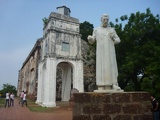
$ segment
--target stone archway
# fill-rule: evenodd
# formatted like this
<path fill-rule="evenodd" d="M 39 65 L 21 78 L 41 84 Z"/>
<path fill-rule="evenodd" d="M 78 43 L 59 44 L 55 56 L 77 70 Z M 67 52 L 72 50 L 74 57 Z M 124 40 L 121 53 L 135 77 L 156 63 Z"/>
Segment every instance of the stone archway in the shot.
<path fill-rule="evenodd" d="M 60 97 L 59 97 L 61 101 L 69 101 L 70 99 L 70 91 L 72 88 L 72 86 L 81 92 L 83 92 L 84 88 L 83 87 L 83 62 L 81 61 L 68 61 L 60 59 L 54 59 L 46 58 L 45 61 L 44 61 L 39 64 L 38 79 L 39 83 L 38 84 L 38 90 L 36 103 L 43 105 L 41 106 L 51 107 L 55 107 L 56 105 L 56 90 L 59 91 Z M 57 74 L 57 69 L 60 69 L 61 71 L 60 73 L 62 77 L 59 77 L 62 79 L 59 81 L 61 88 L 55 88 L 59 86 L 55 84 L 57 83 L 57 82 L 56 78 L 58 77 Z M 72 84 L 73 82 L 73 86 Z"/>
<path fill-rule="evenodd" d="M 71 64 L 67 62 L 62 62 L 57 65 L 56 81 L 56 100 L 59 101 L 69 101 L 70 97 L 70 90 L 72 89 L 73 79 L 72 70 L 73 72 L 72 68 L 73 69 Z"/>

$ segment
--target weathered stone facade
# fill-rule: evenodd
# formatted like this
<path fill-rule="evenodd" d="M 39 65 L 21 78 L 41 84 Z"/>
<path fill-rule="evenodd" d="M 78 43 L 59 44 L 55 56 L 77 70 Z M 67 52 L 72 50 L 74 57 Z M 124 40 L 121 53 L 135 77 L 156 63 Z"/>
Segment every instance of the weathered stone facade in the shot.
<path fill-rule="evenodd" d="M 38 78 L 38 62 L 40 61 L 41 53 L 41 45 L 42 39 L 38 39 L 33 48 L 23 64 L 22 68 L 19 71 L 18 83 L 17 90 L 17 95 L 19 95 L 22 90 L 23 92 L 23 90 L 28 92 L 29 97 L 31 97 L 33 98 L 37 96 L 37 92 Z M 96 73 L 95 65 L 95 61 L 92 57 L 94 56 L 92 55 L 90 57 L 90 53 L 88 53 L 90 47 L 87 42 L 81 39 L 82 54 L 81 54 L 83 58 L 84 68 L 84 74 L 83 72 L 84 80 L 84 91 L 87 92 L 93 92 L 93 89 L 94 91 L 96 86 L 95 83 L 95 75 L 96 77 L 95 71 Z M 56 93 L 57 95 L 57 100 L 61 100 L 61 88 L 58 87 L 61 87 L 62 79 L 62 73 L 61 69 L 58 69 L 57 72 L 57 86 L 56 88 L 58 92 Z M 34 77 L 32 80 L 32 82 L 34 82 L 33 86 L 30 86 L 30 84 L 26 85 L 27 81 L 27 78 L 29 81 L 30 79 L 29 77 L 25 77 L 26 79 L 25 79 L 24 80 L 24 76 L 27 76 L 23 73 L 28 73 L 28 76 L 31 76 L 31 69 L 33 68 L 27 69 L 26 70 L 27 66 L 33 67 L 34 65 L 34 70 L 37 70 L 34 73 Z M 33 89 L 35 90 L 33 92 L 29 91 L 29 87 Z M 92 51 L 91 54 L 96 54 L 95 53 L 95 51 Z M 34 57 L 34 61 L 29 59 L 33 59 Z M 32 71 L 32 75 L 33 77 L 33 73 Z M 36 56 L 33 56 L 34 55 Z"/>
<path fill-rule="evenodd" d="M 153 118 L 151 110 L 152 106 L 150 101 L 150 97 L 149 93 L 143 92 L 124 92 L 120 93 L 75 93 L 74 96 L 74 101 L 73 116 L 73 120 L 153 120 Z"/>
<path fill-rule="evenodd" d="M 21 91 L 27 91 L 28 95 L 31 97 L 35 97 L 37 95 L 37 91 L 38 75 L 38 65 L 40 57 L 40 52 L 41 46 L 40 48 L 41 40 L 42 39 L 38 39 L 30 53 L 24 62 L 21 69 L 19 71 L 18 81 L 17 92 L 18 97 Z"/>
<path fill-rule="evenodd" d="M 68 12 L 71 10 L 65 6 L 61 6 L 63 7 L 58 7 L 59 11 L 61 11 L 66 14 L 61 14 L 52 12 L 49 17 L 47 22 L 43 30 L 43 34 L 42 45 L 41 43 L 42 49 L 41 54 L 42 54 L 38 67 L 38 85 L 37 98 L 36 103 L 43 105 L 41 106 L 51 107 L 55 107 L 56 105 L 56 95 L 58 91 L 57 90 L 57 83 L 60 81 L 57 81 L 57 74 L 58 69 L 61 69 L 62 73 L 62 80 L 60 86 L 59 84 L 59 88 L 61 88 L 61 100 L 64 101 L 68 101 L 70 98 L 70 89 L 75 88 L 82 92 L 84 91 L 83 76 L 83 63 L 81 53 L 81 36 L 79 33 L 79 20 L 75 18 L 71 17 L 70 17 Z"/>
<path fill-rule="evenodd" d="M 88 43 L 82 40 L 79 31 L 79 20 L 66 15 L 61 14 L 52 12 L 49 17 L 47 22 L 43 25 L 45 25 L 43 31 L 43 37 L 38 40 L 32 50 L 28 56 L 19 72 L 18 83 L 18 91 L 17 95 L 19 95 L 20 91 L 27 91 L 28 96 L 37 99 L 36 102 L 45 106 L 55 106 L 55 103 L 51 103 L 50 101 L 57 100 L 61 100 L 65 101 L 69 100 L 70 96 L 70 90 L 73 88 L 77 88 L 80 92 L 87 91 L 93 91 L 95 86 L 95 61 L 91 59 L 85 59 L 88 58 L 87 52 L 89 49 Z M 51 97 L 49 93 L 51 90 Z M 37 90 L 39 86 L 39 91 Z M 64 7 L 66 6 L 61 6 Z"/>

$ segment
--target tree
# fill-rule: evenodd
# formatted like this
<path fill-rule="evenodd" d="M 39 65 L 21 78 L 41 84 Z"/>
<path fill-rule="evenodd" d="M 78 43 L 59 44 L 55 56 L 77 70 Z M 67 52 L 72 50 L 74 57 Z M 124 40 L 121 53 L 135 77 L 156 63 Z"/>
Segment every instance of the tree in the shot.
<path fill-rule="evenodd" d="M 82 23 L 80 23 L 80 35 L 81 33 L 82 37 L 80 37 L 88 43 L 88 38 L 87 40 L 88 35 L 92 35 L 93 29 L 94 29 L 93 24 L 90 23 L 86 21 Z M 96 59 L 96 53 L 95 55 L 96 47 L 96 42 L 92 45 L 88 44 L 89 46 L 89 50 L 87 51 L 87 55 L 88 57 L 86 58 L 91 59 L 97 60 Z"/>
<path fill-rule="evenodd" d="M 90 22 L 84 21 L 86 22 L 80 23 L 80 34 L 83 36 L 81 38 L 86 41 L 87 41 L 87 39 L 88 35 L 91 35 L 93 31 L 93 27 L 94 29 L 93 24 L 88 23 Z"/>
<path fill-rule="evenodd" d="M 156 90 L 160 92 L 160 84 L 159 80 L 160 76 L 160 34 L 159 36 L 160 30 L 160 19 L 159 15 L 154 16 L 151 12 L 149 8 L 147 8 L 145 13 L 136 12 L 135 14 L 131 13 L 129 17 L 125 16 L 120 17 L 121 23 L 118 23 L 119 19 L 116 19 L 116 24 L 110 23 L 111 26 L 115 28 L 117 32 L 121 39 L 121 43 L 117 46 L 116 45 L 117 59 L 119 71 L 119 76 L 118 78 L 120 87 L 123 89 L 128 85 L 129 81 L 132 81 L 134 85 L 134 89 L 135 91 L 146 90 L 147 85 L 143 82 L 149 81 L 151 81 L 146 84 L 150 83 L 152 84 L 152 88 L 150 88 L 150 91 L 154 91 Z M 122 23 L 127 22 L 126 25 Z"/>
<path fill-rule="evenodd" d="M 132 91 L 130 90 L 141 91 L 147 91 L 154 94 L 158 97 L 160 98 L 160 80 L 159 82 L 160 74 L 160 34 L 159 36 L 160 30 L 160 19 L 159 15 L 154 16 L 151 12 L 149 8 L 147 8 L 145 13 L 135 12 L 137 13 L 131 13 L 129 17 L 126 15 L 120 17 L 120 18 L 115 20 L 115 24 L 111 21 L 109 25 L 112 27 L 114 27 L 121 40 L 121 43 L 116 46 L 116 53 L 118 68 L 119 74 L 118 78 L 119 84 L 122 89 Z M 86 40 L 87 36 L 92 33 L 87 33 L 85 32 L 86 28 L 89 28 L 87 26 L 83 27 L 82 25 L 82 30 L 80 30 L 84 40 Z M 85 23 L 85 25 L 88 24 L 89 23 Z"/>
<path fill-rule="evenodd" d="M 94 45 L 88 44 L 87 36 L 88 38 L 88 35 L 91 35 L 93 31 L 93 24 L 90 23 L 86 21 L 82 23 L 80 23 L 80 34 L 83 36 L 81 37 L 88 45 L 87 44 L 87 47 L 82 46 L 86 49 L 81 52 L 83 53 L 82 56 L 84 59 L 84 67 L 85 71 L 87 69 L 91 70 L 89 71 L 92 72 L 92 75 L 96 75 L 95 74 L 95 69 L 96 63 L 95 65 L 96 57 L 96 42 Z M 84 83 L 84 91 L 91 92 L 94 88 L 95 90 L 96 85 L 95 84 L 95 80 L 94 82 L 95 78 L 93 81 L 93 76 L 92 77 L 88 76 L 83 78 L 85 79 Z"/>
<path fill-rule="evenodd" d="M 17 91 L 15 86 L 8 84 L 3 84 L 3 89 L 1 90 L 2 96 L 6 96 L 5 95 L 7 91 L 11 93 L 12 91 L 15 96 L 17 92 Z"/>

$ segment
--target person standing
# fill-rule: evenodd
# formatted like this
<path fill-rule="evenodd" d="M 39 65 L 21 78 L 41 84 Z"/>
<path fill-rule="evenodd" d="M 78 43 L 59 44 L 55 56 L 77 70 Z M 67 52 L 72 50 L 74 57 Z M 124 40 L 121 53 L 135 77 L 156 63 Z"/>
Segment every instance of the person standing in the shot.
<path fill-rule="evenodd" d="M 10 96 L 9 97 L 9 92 L 7 90 L 6 95 L 5 107 L 5 109 L 8 104 L 8 108 L 10 106 L 9 102 Z"/>
<path fill-rule="evenodd" d="M 26 93 L 25 91 L 23 97 L 22 108 L 24 104 L 25 101 L 26 105 L 27 106 Z"/>
<path fill-rule="evenodd" d="M 24 92 L 23 90 L 20 94 L 20 98 L 19 105 L 21 103 L 22 105 L 23 101 Z"/>
<path fill-rule="evenodd" d="M 14 106 L 14 96 L 13 91 L 10 96 L 10 106 Z"/>
<path fill-rule="evenodd" d="M 154 120 L 160 120 L 160 116 L 159 113 L 160 115 L 159 103 L 158 102 L 153 95 L 149 96 L 151 97 L 151 100 L 153 108 L 153 114 Z"/>

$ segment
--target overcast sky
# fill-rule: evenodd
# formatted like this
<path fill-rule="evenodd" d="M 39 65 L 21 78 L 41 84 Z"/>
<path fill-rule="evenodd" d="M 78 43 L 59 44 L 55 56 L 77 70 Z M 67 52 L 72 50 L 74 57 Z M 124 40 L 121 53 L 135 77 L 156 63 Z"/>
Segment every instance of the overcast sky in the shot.
<path fill-rule="evenodd" d="M 78 18 L 81 23 L 87 21 L 94 25 L 94 27 L 98 27 L 100 24 L 100 18 L 102 14 L 107 13 L 110 17 L 110 21 L 114 22 L 115 19 L 123 15 L 130 15 L 130 13 L 135 13 L 138 11 L 145 12 L 148 7 L 154 15 L 160 14 L 160 0 L 0 0 L 0 88 L 1 90 L 3 85 L 8 83 L 17 87 L 18 77 L 18 72 L 21 68 L 23 63 L 34 45 L 37 39 L 43 37 L 43 25 L 42 18 L 49 16 L 51 12 L 57 12 L 57 7 L 65 5 L 70 8 L 71 12 L 71 17 Z"/>

